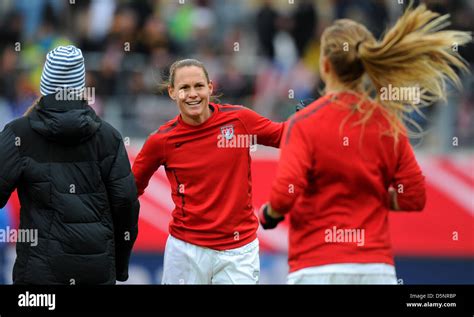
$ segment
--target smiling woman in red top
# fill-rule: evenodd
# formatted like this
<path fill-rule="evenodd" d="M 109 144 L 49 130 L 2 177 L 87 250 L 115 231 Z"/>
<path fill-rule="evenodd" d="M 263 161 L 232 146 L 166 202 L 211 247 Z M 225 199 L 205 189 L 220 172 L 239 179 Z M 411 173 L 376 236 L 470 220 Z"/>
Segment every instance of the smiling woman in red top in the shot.
<path fill-rule="evenodd" d="M 170 97 L 177 102 L 180 113 L 177 117 L 161 127 L 149 137 L 135 161 L 133 168 L 139 195 L 143 194 L 153 173 L 163 164 L 172 189 L 172 197 L 176 207 L 172 213 L 172 220 L 169 226 L 170 234 L 165 251 L 163 284 L 204 284 L 257 283 L 259 278 L 259 252 L 257 236 L 258 220 L 253 211 L 250 166 L 251 162 L 250 151 L 257 143 L 278 148 L 285 123 L 275 123 L 242 106 L 222 105 L 210 102 L 213 85 L 203 64 L 196 60 L 188 59 L 176 62 L 171 66 L 168 90 Z"/>
<path fill-rule="evenodd" d="M 380 42 L 362 25 L 350 20 L 338 20 L 322 33 L 320 69 L 326 92 L 324 96 L 297 114 L 290 120 L 282 141 L 282 151 L 276 179 L 273 184 L 269 203 L 260 210 L 260 218 L 264 229 L 274 228 L 286 213 L 290 213 L 289 250 L 289 283 L 332 284 L 396 284 L 396 277 L 389 233 L 388 210 L 422 211 L 425 204 L 425 182 L 409 142 L 404 124 L 407 114 L 423 105 L 445 97 L 444 84 L 445 78 L 460 83 L 453 67 L 466 69 L 465 64 L 452 49 L 454 43 L 461 45 L 471 41 L 470 33 L 454 31 L 439 31 L 445 24 L 447 16 L 440 17 L 422 5 L 406 12 Z M 364 86 L 364 77 L 369 79 L 371 91 Z M 368 100 L 367 95 L 376 96 L 376 100 Z"/>

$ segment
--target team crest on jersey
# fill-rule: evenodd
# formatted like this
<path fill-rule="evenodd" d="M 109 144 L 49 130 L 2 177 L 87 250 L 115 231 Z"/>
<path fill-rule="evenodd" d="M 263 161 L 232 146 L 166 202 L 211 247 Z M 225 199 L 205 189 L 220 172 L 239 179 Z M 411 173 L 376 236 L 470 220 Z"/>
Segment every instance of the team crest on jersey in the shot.
<path fill-rule="evenodd" d="M 234 136 L 234 129 L 233 125 L 227 125 L 222 127 L 221 128 L 221 132 L 223 136 L 226 140 L 231 140 Z"/>

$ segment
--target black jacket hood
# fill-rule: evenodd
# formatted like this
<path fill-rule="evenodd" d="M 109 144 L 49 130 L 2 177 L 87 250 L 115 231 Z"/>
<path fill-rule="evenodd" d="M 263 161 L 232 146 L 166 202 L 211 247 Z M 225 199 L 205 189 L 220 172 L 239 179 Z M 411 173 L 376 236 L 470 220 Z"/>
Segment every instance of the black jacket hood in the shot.
<path fill-rule="evenodd" d="M 61 101 L 56 99 L 54 94 L 42 97 L 33 111 L 29 115 L 30 126 L 35 131 L 51 141 L 67 145 L 74 145 L 82 143 L 86 141 L 95 134 L 101 125 L 101 120 L 90 106 L 88 106 L 86 100 Z"/>

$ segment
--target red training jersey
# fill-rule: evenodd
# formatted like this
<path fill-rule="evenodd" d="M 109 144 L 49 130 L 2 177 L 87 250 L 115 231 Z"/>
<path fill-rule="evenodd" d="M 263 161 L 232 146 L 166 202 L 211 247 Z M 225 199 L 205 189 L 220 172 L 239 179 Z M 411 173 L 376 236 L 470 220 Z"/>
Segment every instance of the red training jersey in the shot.
<path fill-rule="evenodd" d="M 139 195 L 143 194 L 152 176 L 159 167 L 163 165 L 172 190 L 172 198 L 175 204 L 169 228 L 171 235 L 189 243 L 218 250 L 226 250 L 240 247 L 256 239 L 256 232 L 258 228 L 258 220 L 253 210 L 251 180 L 251 157 L 249 152 L 259 144 L 278 147 L 284 130 L 284 123 L 275 123 L 251 110 L 241 106 L 211 104 L 212 116 L 202 124 L 195 126 L 185 123 L 180 115 L 159 128 L 156 132 L 150 135 L 134 162 L 133 169 Z"/>
<path fill-rule="evenodd" d="M 392 185 L 397 191 L 400 210 L 420 210 L 424 208 L 425 200 L 425 189 L 424 178 L 415 158 L 407 137 L 400 135 L 398 143 L 394 143 L 394 138 L 387 135 L 390 126 L 379 108 L 374 111 L 369 121 L 364 125 L 356 123 L 363 117 L 360 113 L 351 109 L 361 100 L 356 95 L 349 93 L 342 93 L 335 96 L 326 96 L 319 99 L 292 117 L 285 130 L 281 145 L 281 156 L 277 173 L 271 192 L 270 205 L 277 211 L 283 214 L 290 212 L 289 251 L 289 264 L 291 272 L 307 267 L 339 263 L 382 263 L 393 264 L 393 259 L 389 234 L 388 214 L 390 207 L 388 188 Z M 366 109 L 374 105 L 368 101 L 362 105 Z"/>

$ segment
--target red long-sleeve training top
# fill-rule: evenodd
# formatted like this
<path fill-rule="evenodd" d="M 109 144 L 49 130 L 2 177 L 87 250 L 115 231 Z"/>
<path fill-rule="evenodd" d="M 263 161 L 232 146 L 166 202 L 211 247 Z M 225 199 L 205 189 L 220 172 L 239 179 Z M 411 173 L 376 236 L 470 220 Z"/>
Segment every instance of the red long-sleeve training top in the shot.
<path fill-rule="evenodd" d="M 207 121 L 197 126 L 188 125 L 182 120 L 180 115 L 159 128 L 156 132 L 150 135 L 134 162 L 133 169 L 139 195 L 143 194 L 152 176 L 159 167 L 163 164 L 172 190 L 172 196 L 175 206 L 169 226 L 170 234 L 179 239 L 193 244 L 218 250 L 225 250 L 240 247 L 254 240 L 259 224 L 252 207 L 251 168 L 250 151 L 258 144 L 279 147 L 285 124 L 273 122 L 251 110 L 241 106 L 210 104 L 212 115 Z"/>
<path fill-rule="evenodd" d="M 354 112 L 351 116 L 353 106 L 359 102 L 359 98 L 350 92 L 322 97 L 292 117 L 285 130 L 281 145 L 281 155 L 277 175 L 272 187 L 270 202 L 271 207 L 282 214 L 290 212 L 289 251 L 289 264 L 291 272 L 307 267 L 338 263 L 393 263 L 389 233 L 388 213 L 390 208 L 388 189 L 392 185 L 397 191 L 400 210 L 423 210 L 425 202 L 425 188 L 424 179 L 407 137 L 400 135 L 398 144 L 394 144 L 394 139 L 386 134 L 389 129 L 389 124 L 380 110 L 375 110 L 371 118 L 365 125 L 355 124 L 362 118 L 359 112 Z M 367 102 L 363 108 L 368 109 L 371 104 Z"/>

